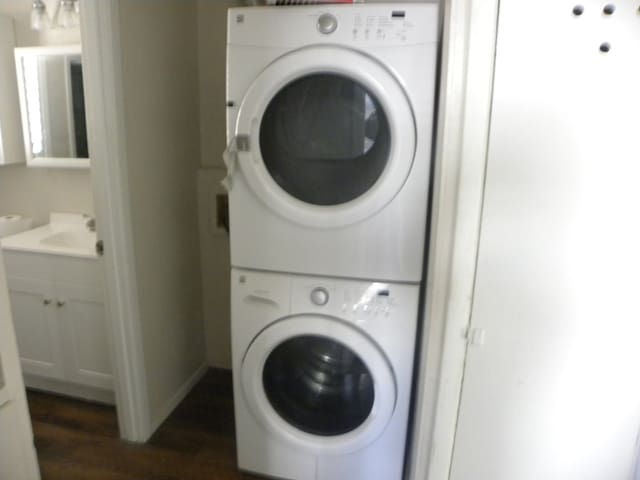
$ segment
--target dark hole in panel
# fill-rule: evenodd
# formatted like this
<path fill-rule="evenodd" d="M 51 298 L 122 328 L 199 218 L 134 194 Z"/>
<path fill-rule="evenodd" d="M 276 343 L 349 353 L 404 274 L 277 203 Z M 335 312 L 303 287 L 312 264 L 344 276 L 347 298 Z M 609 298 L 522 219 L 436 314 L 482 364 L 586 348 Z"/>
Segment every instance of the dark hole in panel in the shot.
<path fill-rule="evenodd" d="M 223 228 L 228 234 L 229 230 L 229 217 L 228 194 L 216 194 L 216 226 L 219 228 Z"/>

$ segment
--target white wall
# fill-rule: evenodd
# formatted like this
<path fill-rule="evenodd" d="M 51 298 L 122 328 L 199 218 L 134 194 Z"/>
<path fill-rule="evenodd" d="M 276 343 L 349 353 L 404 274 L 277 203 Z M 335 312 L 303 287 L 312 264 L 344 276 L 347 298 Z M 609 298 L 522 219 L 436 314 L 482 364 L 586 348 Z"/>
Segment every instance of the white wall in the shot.
<path fill-rule="evenodd" d="M 16 213 L 32 217 L 36 224 L 47 223 L 49 211 L 73 212 L 93 214 L 94 210 L 89 170 L 79 171 L 32 168 L 28 168 L 23 164 L 0 167 L 0 214 Z M 50 29 L 40 32 L 32 31 L 29 26 L 29 16 L 32 2 L 21 0 L 0 0 L 0 14 L 7 15 L 13 19 L 15 34 L 15 42 L 18 47 L 80 43 L 80 29 Z M 54 14 L 57 1 L 47 0 L 46 4 L 50 15 Z M 22 150 L 19 154 L 24 155 Z"/>
<path fill-rule="evenodd" d="M 34 168 L 13 165 L 0 168 L 0 214 L 17 213 L 33 218 L 36 224 L 48 223 L 49 211 L 86 213 L 93 214 L 93 200 L 88 171 L 77 171 Z"/>
<path fill-rule="evenodd" d="M 226 0 L 220 1 L 198 0 L 198 50 L 199 72 L 200 124 L 201 170 L 199 174 L 199 196 L 201 248 L 204 310 L 207 351 L 207 360 L 210 365 L 225 368 L 231 368 L 230 337 L 230 314 L 229 241 L 228 236 L 215 229 L 215 193 L 224 193 L 219 182 L 225 175 L 222 153 L 225 149 L 226 115 L 225 97 L 226 75 L 226 12 L 228 7 L 239 6 L 245 3 L 240 0 Z"/>
<path fill-rule="evenodd" d="M 502 0 L 500 7 L 494 93 L 481 237 L 471 327 L 485 332 L 485 343 L 468 348 L 451 480 L 631 480 L 640 429 L 640 348 L 640 310 L 637 300 L 640 289 L 640 225 L 636 208 L 640 203 L 637 120 L 640 109 L 640 71 L 637 3 L 619 1 L 614 16 L 603 16 L 601 2 L 583 2 L 586 12 L 580 17 L 572 16 L 573 3 L 548 0 L 532 4 Z M 607 55 L 598 49 L 605 40 L 613 46 Z"/>
<path fill-rule="evenodd" d="M 15 480 L 36 480 L 40 478 L 26 396 L 22 377 L 15 336 L 9 305 L 8 290 L 1 250 L 0 252 L 0 406 L 0 478 Z"/>
<path fill-rule="evenodd" d="M 199 137 L 196 1 L 162 0 L 151 2 L 121 0 L 119 4 L 122 75 L 125 116 L 125 140 L 131 216 L 135 256 L 135 267 L 151 422 L 155 424 L 167 415 L 204 363 L 205 353 L 202 310 L 200 264 L 197 211 L 196 176 L 200 156 Z"/>

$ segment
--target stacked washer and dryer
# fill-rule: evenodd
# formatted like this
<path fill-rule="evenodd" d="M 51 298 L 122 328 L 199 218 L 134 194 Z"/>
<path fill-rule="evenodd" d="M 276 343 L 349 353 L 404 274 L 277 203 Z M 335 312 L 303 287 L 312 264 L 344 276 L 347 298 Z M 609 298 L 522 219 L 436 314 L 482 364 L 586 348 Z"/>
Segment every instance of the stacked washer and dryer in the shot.
<path fill-rule="evenodd" d="M 227 116 L 227 161 L 230 214 L 233 374 L 238 468 L 271 477 L 300 480 L 400 480 L 403 473 L 427 213 L 437 44 L 437 7 L 432 4 L 361 5 L 230 8 L 228 20 Z"/>

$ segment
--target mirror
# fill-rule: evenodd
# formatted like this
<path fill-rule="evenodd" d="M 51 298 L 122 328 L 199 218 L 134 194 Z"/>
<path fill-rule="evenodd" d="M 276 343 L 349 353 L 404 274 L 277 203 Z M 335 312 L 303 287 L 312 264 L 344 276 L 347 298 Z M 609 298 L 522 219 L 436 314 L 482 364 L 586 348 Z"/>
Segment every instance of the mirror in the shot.
<path fill-rule="evenodd" d="M 15 53 L 26 157 L 28 166 L 87 168 L 89 162 L 81 54 L 80 46 L 16 48 Z"/>

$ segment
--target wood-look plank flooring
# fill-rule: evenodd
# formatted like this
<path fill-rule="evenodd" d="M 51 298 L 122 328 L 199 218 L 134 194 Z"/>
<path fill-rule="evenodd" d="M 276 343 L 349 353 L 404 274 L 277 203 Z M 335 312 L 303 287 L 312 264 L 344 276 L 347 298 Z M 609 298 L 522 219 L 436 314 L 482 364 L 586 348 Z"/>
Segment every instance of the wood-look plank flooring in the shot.
<path fill-rule="evenodd" d="M 126 443 L 119 439 L 115 408 L 33 391 L 27 392 L 41 472 L 43 480 L 237 480 L 258 480 L 259 477 L 239 472 L 236 467 L 231 372 L 211 369 L 145 445 Z"/>

